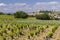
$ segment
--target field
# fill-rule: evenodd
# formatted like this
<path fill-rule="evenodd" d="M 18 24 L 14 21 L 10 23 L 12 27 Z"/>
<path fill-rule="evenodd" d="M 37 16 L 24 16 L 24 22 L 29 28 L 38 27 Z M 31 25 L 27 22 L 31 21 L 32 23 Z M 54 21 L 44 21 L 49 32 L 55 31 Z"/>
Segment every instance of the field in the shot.
<path fill-rule="evenodd" d="M 60 24 L 60 20 L 37 20 L 33 17 L 34 18 L 30 17 L 26 19 L 18 18 L 14 18 L 14 16 L 10 15 L 0 15 L 0 40 L 60 40 L 60 26 L 59 28 Z"/>

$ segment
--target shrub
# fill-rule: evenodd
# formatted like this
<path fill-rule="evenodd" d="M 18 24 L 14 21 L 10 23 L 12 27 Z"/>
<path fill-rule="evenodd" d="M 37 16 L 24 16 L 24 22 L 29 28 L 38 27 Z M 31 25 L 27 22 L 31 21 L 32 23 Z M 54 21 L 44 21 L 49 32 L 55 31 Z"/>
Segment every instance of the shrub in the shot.
<path fill-rule="evenodd" d="M 53 32 L 50 32 L 48 35 L 49 38 L 52 38 L 53 34 Z"/>
<path fill-rule="evenodd" d="M 30 32 L 28 35 L 28 39 L 31 39 L 29 38 L 34 36 L 34 32 Z"/>
<path fill-rule="evenodd" d="M 49 15 L 45 13 L 46 14 L 42 14 L 36 15 L 36 19 L 47 20 L 51 19 L 50 18 L 50 16 Z"/>
<path fill-rule="evenodd" d="M 24 35 L 23 30 L 20 29 L 19 32 L 20 35 Z"/>
<path fill-rule="evenodd" d="M 56 25 L 54 28 L 53 26 L 52 32 L 54 33 L 58 27 Z"/>
<path fill-rule="evenodd" d="M 43 33 L 44 29 L 44 28 L 42 27 L 40 28 Z"/>
<path fill-rule="evenodd" d="M 48 26 L 47 24 L 46 28 L 50 27 Z"/>
<path fill-rule="evenodd" d="M 27 13 L 23 12 L 24 11 L 20 11 L 18 12 L 17 12 L 14 14 L 15 18 L 27 18 L 28 17 Z"/>

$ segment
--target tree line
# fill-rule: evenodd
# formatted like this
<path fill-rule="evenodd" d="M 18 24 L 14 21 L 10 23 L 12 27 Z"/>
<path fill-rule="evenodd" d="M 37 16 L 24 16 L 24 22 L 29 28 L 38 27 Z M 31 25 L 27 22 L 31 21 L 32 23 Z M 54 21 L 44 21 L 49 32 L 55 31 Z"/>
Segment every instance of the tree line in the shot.
<path fill-rule="evenodd" d="M 49 12 L 53 13 L 50 11 L 39 11 L 44 13 L 42 14 L 37 14 L 39 15 L 36 14 L 35 16 L 31 15 L 28 15 L 26 12 L 22 11 L 17 11 L 17 12 L 12 14 L 10 13 L 6 14 L 2 12 L 0 12 L 0 15 L 12 15 L 16 18 L 24 18 L 25 19 L 29 17 L 35 17 L 36 19 L 43 20 L 60 20 L 57 18 L 53 18 L 52 16 L 48 15 Z"/>

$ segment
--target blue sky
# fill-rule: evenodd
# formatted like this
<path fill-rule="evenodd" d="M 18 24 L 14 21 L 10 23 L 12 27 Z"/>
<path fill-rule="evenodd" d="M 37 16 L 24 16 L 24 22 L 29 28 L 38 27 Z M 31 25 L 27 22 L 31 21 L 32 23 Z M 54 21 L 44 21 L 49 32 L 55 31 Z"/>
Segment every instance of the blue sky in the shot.
<path fill-rule="evenodd" d="M 0 0 L 0 11 L 5 12 L 10 12 L 23 11 L 30 12 L 40 10 L 58 10 L 56 11 L 60 10 L 60 2 L 59 4 L 60 0 Z"/>
<path fill-rule="evenodd" d="M 25 2 L 23 3 L 30 3 L 30 5 L 32 1 L 33 3 L 40 2 L 45 2 L 56 1 L 60 1 L 60 0 L 0 0 L 0 2 L 7 3 L 17 3 L 17 2 L 21 3 Z"/>

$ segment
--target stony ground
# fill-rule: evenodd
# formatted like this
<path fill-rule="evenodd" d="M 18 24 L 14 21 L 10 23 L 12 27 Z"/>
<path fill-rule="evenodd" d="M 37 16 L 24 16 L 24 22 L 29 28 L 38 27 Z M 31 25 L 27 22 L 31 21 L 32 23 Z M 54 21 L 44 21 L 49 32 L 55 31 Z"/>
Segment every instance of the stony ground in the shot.
<path fill-rule="evenodd" d="M 23 38 L 21 37 L 22 38 L 18 40 L 45 40 L 45 38 L 50 31 L 51 31 L 52 27 L 50 27 L 48 28 L 43 32 L 42 32 L 37 36 L 34 37 L 30 39 L 27 39 L 27 36 Z M 53 35 L 53 37 L 48 40 L 60 40 L 60 26 L 55 32 Z"/>

